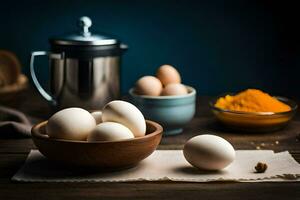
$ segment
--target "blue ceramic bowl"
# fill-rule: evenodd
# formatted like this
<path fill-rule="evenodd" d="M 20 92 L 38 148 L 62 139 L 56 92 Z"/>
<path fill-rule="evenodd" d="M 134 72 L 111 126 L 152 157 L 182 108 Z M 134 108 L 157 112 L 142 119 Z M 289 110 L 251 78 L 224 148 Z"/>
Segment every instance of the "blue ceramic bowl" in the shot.
<path fill-rule="evenodd" d="M 129 90 L 130 97 L 131 102 L 140 109 L 146 119 L 152 120 L 158 123 L 163 126 L 164 131 L 163 135 L 175 135 L 180 133 L 183 131 L 183 127 L 192 119 L 195 113 L 196 105 L 196 91 L 193 87 L 186 86 L 188 90 L 188 95 L 170 96 L 152 96 L 140 95 L 136 95 L 133 88 Z"/>

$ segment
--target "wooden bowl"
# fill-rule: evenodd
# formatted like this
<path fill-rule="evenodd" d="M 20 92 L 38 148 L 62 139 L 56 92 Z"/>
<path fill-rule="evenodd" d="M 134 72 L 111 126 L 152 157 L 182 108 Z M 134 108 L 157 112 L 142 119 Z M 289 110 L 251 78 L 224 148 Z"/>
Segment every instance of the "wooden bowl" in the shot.
<path fill-rule="evenodd" d="M 45 128 L 47 121 L 42 122 L 36 125 L 32 129 L 32 138 L 36 146 L 43 155 L 49 159 L 55 161 L 65 164 L 74 166 L 95 168 L 99 169 L 110 170 L 129 168 L 134 166 L 147 157 L 156 149 L 161 140 L 163 128 L 157 123 L 146 120 L 146 124 L 147 128 L 145 136 L 131 139 L 116 141 L 98 141 L 94 142 L 65 140 L 61 139 L 52 139 L 48 137 L 45 132 Z"/>
<path fill-rule="evenodd" d="M 10 104 L 12 101 L 17 102 L 15 101 L 21 102 L 24 100 L 23 97 L 19 98 L 22 94 L 27 92 L 26 90 L 28 87 L 28 79 L 24 74 L 20 74 L 16 82 L 12 84 L 3 86 L 4 87 L 0 87 L 0 103 L 5 104 L 5 105 Z"/>
<path fill-rule="evenodd" d="M 5 50 L 0 50 L 0 86 L 4 86 L 14 84 L 18 81 L 18 77 L 20 76 L 21 72 L 21 64 L 19 60 L 16 55 L 12 52 Z"/>

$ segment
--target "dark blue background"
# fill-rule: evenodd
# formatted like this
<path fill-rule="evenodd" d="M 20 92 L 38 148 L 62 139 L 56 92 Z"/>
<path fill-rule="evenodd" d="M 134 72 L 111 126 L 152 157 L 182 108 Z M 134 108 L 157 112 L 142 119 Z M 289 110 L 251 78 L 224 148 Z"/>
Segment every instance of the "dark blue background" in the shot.
<path fill-rule="evenodd" d="M 300 96 L 299 59 L 297 26 L 299 26 L 296 5 L 285 2 L 276 3 L 272 1 L 222 1 L 218 0 L 204 1 L 124 1 L 108 0 L 89 1 L 85 0 L 75 1 L 62 0 L 58 1 L 6 1 L 0 5 L 1 28 L 0 37 L 0 48 L 14 51 L 19 57 L 23 65 L 23 71 L 28 74 L 29 55 L 32 50 L 48 50 L 48 37 L 54 35 L 76 30 L 76 19 L 83 15 L 91 16 L 93 23 L 93 30 L 97 30 L 115 34 L 124 42 L 130 46 L 130 50 L 124 55 L 122 73 L 122 92 L 126 92 L 141 75 L 154 74 L 157 67 L 166 63 L 172 64 L 181 72 L 184 83 L 196 87 L 199 94 L 214 95 L 228 91 L 236 91 L 250 87 L 263 89 L 274 94 L 289 96 Z M 38 71 L 41 81 L 46 84 L 48 70 L 46 61 Z"/>

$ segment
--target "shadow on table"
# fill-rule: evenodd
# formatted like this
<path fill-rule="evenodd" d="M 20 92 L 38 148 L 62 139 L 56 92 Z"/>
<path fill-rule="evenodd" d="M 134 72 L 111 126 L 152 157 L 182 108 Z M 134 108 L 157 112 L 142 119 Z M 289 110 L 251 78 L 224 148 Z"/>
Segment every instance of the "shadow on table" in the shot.
<path fill-rule="evenodd" d="M 37 158 L 28 162 L 24 165 L 23 169 L 23 173 L 27 175 L 27 176 L 38 177 L 42 175 L 47 176 L 45 177 L 58 178 L 67 177 L 92 176 L 96 174 L 105 177 L 105 175 L 117 174 L 120 175 L 129 172 L 138 168 L 143 167 L 143 163 L 140 163 L 140 164 L 136 166 L 132 166 L 127 168 L 123 168 L 122 170 L 116 170 L 118 169 L 112 170 L 108 169 L 92 168 L 76 166 L 69 165 L 58 162 L 52 161 L 46 158 L 42 157 L 43 158 Z"/>
<path fill-rule="evenodd" d="M 257 137 L 280 135 L 280 136 L 284 135 L 288 135 L 286 134 L 281 134 L 283 133 L 290 132 L 294 130 L 295 128 L 293 124 L 289 124 L 289 125 L 281 129 L 276 131 L 262 132 L 249 132 L 240 130 L 236 130 L 226 126 L 222 124 L 218 121 L 214 119 L 209 119 L 211 120 L 205 120 L 205 122 L 200 125 L 199 130 L 207 134 L 216 134 L 220 133 L 225 136 L 226 135 L 230 135 L 234 134 L 237 136 L 249 136 L 249 135 Z"/>
<path fill-rule="evenodd" d="M 217 175 L 224 174 L 226 173 L 224 171 L 216 170 L 206 170 L 200 169 L 190 166 L 183 166 L 175 168 L 174 167 L 174 172 L 179 173 L 187 174 L 192 175 L 202 175 L 200 174 L 204 175 L 213 174 Z"/>

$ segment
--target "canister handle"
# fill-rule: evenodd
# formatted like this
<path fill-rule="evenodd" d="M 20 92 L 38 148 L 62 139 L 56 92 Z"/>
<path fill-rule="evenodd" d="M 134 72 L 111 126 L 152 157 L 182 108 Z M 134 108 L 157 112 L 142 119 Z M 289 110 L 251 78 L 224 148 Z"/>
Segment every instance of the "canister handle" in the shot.
<path fill-rule="evenodd" d="M 36 51 L 31 53 L 30 66 L 30 71 L 31 77 L 35 86 L 39 92 L 47 101 L 53 105 L 56 105 L 56 102 L 54 98 L 42 87 L 37 78 L 36 75 L 34 67 L 34 63 L 35 57 L 40 56 L 48 56 L 49 58 L 56 59 L 62 59 L 63 57 L 63 55 L 61 54 L 56 54 L 45 51 Z"/>

